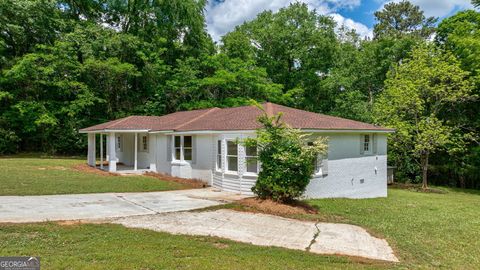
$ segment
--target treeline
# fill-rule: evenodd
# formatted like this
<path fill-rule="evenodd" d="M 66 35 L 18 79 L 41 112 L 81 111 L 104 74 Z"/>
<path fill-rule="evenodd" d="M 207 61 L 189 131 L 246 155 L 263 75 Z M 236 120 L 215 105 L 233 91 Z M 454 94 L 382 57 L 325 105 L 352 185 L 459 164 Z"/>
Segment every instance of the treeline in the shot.
<path fill-rule="evenodd" d="M 437 24 L 437 18 L 426 18 L 420 9 L 406 1 L 386 5 L 384 9 L 375 13 L 374 37 L 369 39 L 339 25 L 331 18 L 309 10 L 305 4 L 295 3 L 274 13 L 267 10 L 225 35 L 217 45 L 206 32 L 204 11 L 206 0 L 143 1 L 94 0 L 90 1 L 58 0 L 2 0 L 0 6 L 0 153 L 13 153 L 21 151 L 39 151 L 68 154 L 83 153 L 86 147 L 85 137 L 78 134 L 78 128 L 133 114 L 160 115 L 176 111 L 210 107 L 226 107 L 249 104 L 250 100 L 275 102 L 289 106 L 394 127 L 397 131 L 390 140 L 390 164 L 397 166 L 397 178 L 417 182 L 429 173 L 433 182 L 480 189 L 479 105 L 480 75 L 480 13 L 473 10 L 462 11 Z"/>

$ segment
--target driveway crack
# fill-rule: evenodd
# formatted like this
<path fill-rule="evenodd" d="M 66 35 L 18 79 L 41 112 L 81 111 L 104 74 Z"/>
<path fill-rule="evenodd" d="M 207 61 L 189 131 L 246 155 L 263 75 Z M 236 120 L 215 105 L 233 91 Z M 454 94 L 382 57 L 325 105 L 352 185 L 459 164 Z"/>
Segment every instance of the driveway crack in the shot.
<path fill-rule="evenodd" d="M 313 237 L 310 243 L 306 248 L 306 251 L 309 252 L 312 246 L 316 241 L 317 238 L 320 233 L 320 230 L 318 226 L 317 225 L 321 222 L 316 222 L 314 225 L 317 230 L 313 236 Z"/>
<path fill-rule="evenodd" d="M 132 204 L 140 207 L 149 211 L 153 212 L 155 214 L 161 214 L 161 213 L 154 210 L 141 204 L 135 202 L 127 199 L 125 197 L 118 195 L 114 195 L 118 198 L 122 200 Z"/>

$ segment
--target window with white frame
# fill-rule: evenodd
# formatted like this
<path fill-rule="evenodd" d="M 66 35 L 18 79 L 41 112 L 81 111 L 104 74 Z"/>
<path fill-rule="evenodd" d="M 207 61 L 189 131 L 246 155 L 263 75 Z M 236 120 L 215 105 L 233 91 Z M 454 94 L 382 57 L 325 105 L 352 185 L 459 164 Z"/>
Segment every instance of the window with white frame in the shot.
<path fill-rule="evenodd" d="M 233 172 L 237 172 L 238 170 L 238 144 L 234 141 L 227 141 L 227 149 L 226 162 L 227 160 L 226 169 L 229 171 Z"/>
<path fill-rule="evenodd" d="M 122 137 L 123 136 L 120 135 L 116 136 L 116 150 L 122 152 L 123 150 L 123 142 Z"/>
<path fill-rule="evenodd" d="M 363 136 L 363 152 L 369 154 L 367 153 L 371 153 L 371 136 L 367 134 Z"/>
<path fill-rule="evenodd" d="M 321 174 L 322 170 L 322 163 L 323 159 L 322 156 L 318 155 L 317 156 L 313 162 L 314 168 L 314 174 Z M 312 146 L 315 144 L 312 142 L 308 142 L 307 144 L 308 146 Z"/>
<path fill-rule="evenodd" d="M 181 136 L 174 136 L 174 158 L 177 160 L 181 160 Z"/>
<path fill-rule="evenodd" d="M 193 156 L 193 149 L 192 136 L 174 136 L 174 159 L 177 160 L 184 160 L 191 161 Z"/>
<path fill-rule="evenodd" d="M 222 142 L 223 141 L 219 140 L 217 142 L 217 151 L 216 166 L 217 170 L 221 170 L 222 168 Z"/>
<path fill-rule="evenodd" d="M 245 149 L 246 154 L 245 158 L 246 162 L 246 169 L 247 173 L 258 173 L 258 160 L 257 147 L 253 146 L 246 146 Z"/>
<path fill-rule="evenodd" d="M 192 136 L 183 136 L 183 154 L 184 160 L 186 160 L 191 161 L 192 159 Z"/>

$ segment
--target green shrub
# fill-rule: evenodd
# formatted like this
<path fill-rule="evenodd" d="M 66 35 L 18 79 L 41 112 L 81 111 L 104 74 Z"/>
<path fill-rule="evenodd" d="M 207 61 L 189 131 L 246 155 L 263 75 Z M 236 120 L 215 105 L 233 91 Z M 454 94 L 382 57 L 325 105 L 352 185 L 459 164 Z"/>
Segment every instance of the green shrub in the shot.
<path fill-rule="evenodd" d="M 270 118 L 266 115 L 261 116 L 258 120 L 263 126 L 262 128 L 257 130 L 257 138 L 246 140 L 247 145 L 256 144 L 258 151 L 259 159 L 261 163 L 261 168 L 255 186 L 251 189 L 260 199 L 271 199 L 276 201 L 287 202 L 299 197 L 303 194 L 314 172 L 316 158 L 320 155 L 326 154 L 327 149 L 326 138 L 318 138 L 311 145 L 307 145 L 305 137 L 309 134 L 302 134 L 300 130 L 291 128 L 285 125 L 281 120 L 281 114 Z"/>
<path fill-rule="evenodd" d="M 17 135 L 12 131 L 3 129 L 4 128 L 0 128 L 0 154 L 2 154 L 15 153 L 18 149 L 18 145 L 19 139 Z"/>

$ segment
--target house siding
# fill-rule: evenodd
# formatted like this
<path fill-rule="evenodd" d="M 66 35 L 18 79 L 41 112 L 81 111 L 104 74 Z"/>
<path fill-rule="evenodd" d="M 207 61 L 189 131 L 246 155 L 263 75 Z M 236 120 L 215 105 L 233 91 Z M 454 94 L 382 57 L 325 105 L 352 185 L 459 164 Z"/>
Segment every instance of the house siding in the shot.
<path fill-rule="evenodd" d="M 321 177 L 313 177 L 304 194 L 308 198 L 329 198 L 336 197 L 359 198 L 387 197 L 387 136 L 384 134 L 376 134 L 374 143 L 376 143 L 376 152 L 369 155 L 361 154 L 359 144 L 361 143 L 359 134 L 329 134 L 329 141 L 328 166 L 328 175 Z"/>
<path fill-rule="evenodd" d="M 387 134 L 379 133 L 374 135 L 374 141 L 376 152 L 368 155 L 360 153 L 361 133 L 351 133 L 347 134 L 339 133 L 325 134 L 320 136 L 327 136 L 329 144 L 328 159 L 328 175 L 313 177 L 304 194 L 305 198 L 330 198 L 335 197 L 362 198 L 383 197 L 387 196 Z M 180 166 L 172 164 L 167 157 L 167 135 L 156 134 L 156 167 L 157 171 L 181 177 L 201 179 L 210 185 L 228 191 L 251 195 L 251 189 L 256 181 L 256 176 L 244 175 L 245 168 L 244 159 L 239 158 L 238 174 L 216 170 L 216 148 L 217 140 L 223 140 L 222 147 L 225 152 L 225 140 L 238 138 L 242 139 L 252 135 L 251 134 L 195 135 L 195 161 L 185 163 Z M 239 155 L 243 155 L 243 148 L 239 145 Z M 222 160 L 222 168 L 225 168 L 225 160 Z"/>

